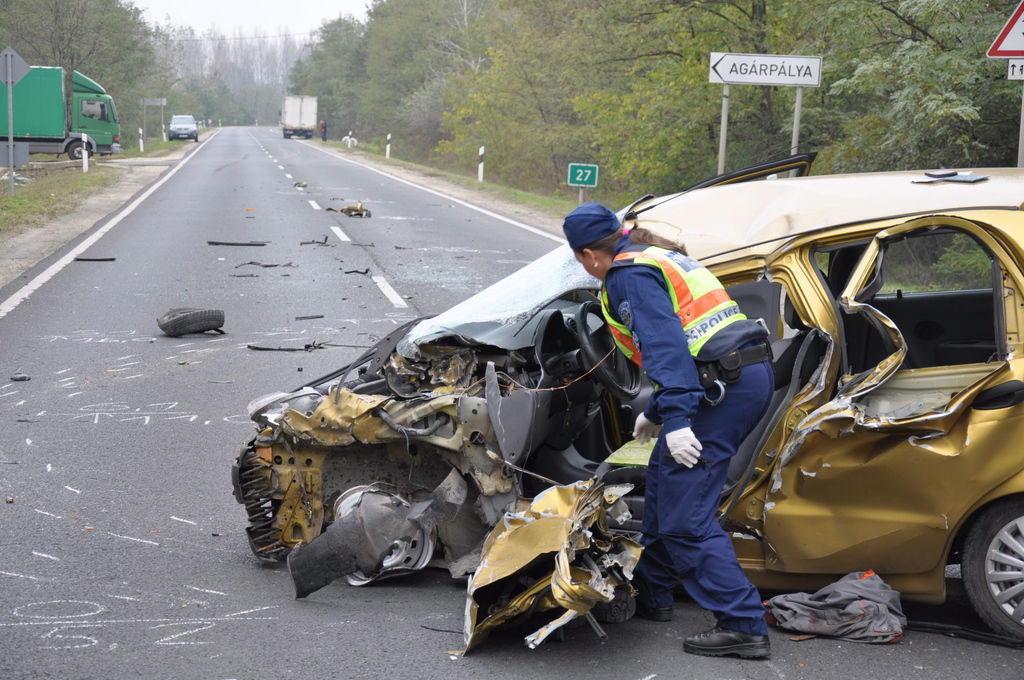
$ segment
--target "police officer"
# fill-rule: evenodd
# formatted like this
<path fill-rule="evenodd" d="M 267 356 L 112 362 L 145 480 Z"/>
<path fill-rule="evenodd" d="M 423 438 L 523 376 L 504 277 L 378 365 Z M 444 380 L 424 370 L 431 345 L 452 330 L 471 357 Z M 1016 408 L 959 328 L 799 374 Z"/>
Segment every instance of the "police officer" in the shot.
<path fill-rule="evenodd" d="M 650 403 L 635 423 L 634 438 L 642 443 L 657 438 L 648 466 L 641 542 L 645 548 L 634 577 L 638 615 L 657 621 L 671 621 L 674 586 L 679 578 L 693 600 L 716 615 L 718 625 L 710 631 L 688 636 L 683 651 L 700 655 L 768 658 L 771 652 L 764 610 L 758 591 L 743 574 L 730 540 L 715 518 L 731 457 L 766 411 L 774 387 L 766 342 L 767 330 L 741 313 L 716 278 L 682 249 L 640 228 L 625 236 L 616 215 L 598 203 L 586 203 L 567 215 L 562 228 L 576 257 L 590 274 L 603 281 L 602 308 L 620 350 L 642 367 L 655 388 Z"/>

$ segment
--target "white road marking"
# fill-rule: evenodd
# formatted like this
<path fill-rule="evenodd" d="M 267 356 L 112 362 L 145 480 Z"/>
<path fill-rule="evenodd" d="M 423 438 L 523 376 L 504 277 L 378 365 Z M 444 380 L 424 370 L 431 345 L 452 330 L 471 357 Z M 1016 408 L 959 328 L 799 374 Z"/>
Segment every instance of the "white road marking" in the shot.
<path fill-rule="evenodd" d="M 382 276 L 373 276 L 372 279 L 378 287 L 392 303 L 396 307 L 403 308 L 407 308 L 408 305 L 405 301 Z"/>
<path fill-rule="evenodd" d="M 0 318 L 4 317 L 15 309 L 32 294 L 93 245 L 117 224 L 129 215 L 191 160 L 196 157 L 198 153 L 193 152 L 183 159 L 126 208 L 68 252 L 61 258 L 0 304 Z M 204 147 L 212 137 L 208 137 L 198 148 Z"/>
<path fill-rule="evenodd" d="M 180 518 L 175 516 L 171 516 L 171 519 L 177 521 L 187 523 L 191 525 L 197 525 L 197 523 L 189 520 Z"/>
<path fill-rule="evenodd" d="M 270 609 L 277 608 L 276 604 L 275 606 L 268 606 L 251 609 L 238 612 L 230 614 L 225 614 L 224 618 L 236 616 Z"/>
<path fill-rule="evenodd" d="M 42 553 L 36 551 L 32 551 L 32 554 L 41 557 L 56 561 L 60 561 L 60 559 L 54 556 Z"/>
<path fill-rule="evenodd" d="M 286 178 L 289 179 L 293 179 L 293 177 L 290 173 L 286 173 Z"/>
<path fill-rule="evenodd" d="M 310 199 L 308 201 L 311 206 L 314 210 L 321 210 L 321 207 L 314 200 Z"/>
<path fill-rule="evenodd" d="M 192 586 L 190 588 L 196 591 L 206 593 L 227 596 L 227 594 L 219 591 L 204 589 Z"/>
<path fill-rule="evenodd" d="M 346 242 L 350 242 L 351 240 L 343 231 L 340 227 L 334 226 L 330 228 L 338 237 L 341 241 Z"/>
<path fill-rule="evenodd" d="M 61 516 L 51 513 L 37 509 L 35 509 L 35 512 L 59 519 Z"/>
<path fill-rule="evenodd" d="M 284 170 L 284 167 L 282 165 L 278 165 L 278 167 L 279 169 Z"/>
<path fill-rule="evenodd" d="M 77 494 L 79 494 L 82 492 L 69 486 L 65 486 L 65 488 Z"/>
<path fill-rule="evenodd" d="M 13 577 L 23 578 L 35 581 L 41 580 L 38 578 L 26 575 L 15 573 L 0 571 L 0 575 L 12 576 Z"/>
<path fill-rule="evenodd" d="M 111 532 L 107 532 L 109 535 L 127 540 L 159 546 L 160 544 L 156 542 L 148 540 L 135 538 L 121 535 L 115 534 Z"/>

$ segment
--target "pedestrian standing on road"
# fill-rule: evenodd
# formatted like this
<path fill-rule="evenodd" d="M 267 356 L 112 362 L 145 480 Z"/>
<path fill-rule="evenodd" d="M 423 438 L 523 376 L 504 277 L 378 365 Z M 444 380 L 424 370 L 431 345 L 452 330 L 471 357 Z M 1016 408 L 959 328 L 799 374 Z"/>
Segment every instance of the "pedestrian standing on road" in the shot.
<path fill-rule="evenodd" d="M 327 142 L 327 128 L 325 120 L 321 120 L 319 126 L 319 130 L 321 134 L 322 141 Z"/>
<path fill-rule="evenodd" d="M 648 407 L 637 419 L 633 437 L 642 443 L 657 439 L 647 469 L 641 543 L 645 548 L 634 574 L 638 615 L 656 621 L 672 620 L 673 589 L 678 579 L 696 603 L 715 614 L 718 626 L 708 631 L 685 638 L 684 652 L 712 656 L 770 657 L 771 649 L 761 596 L 741 570 L 730 539 L 715 518 L 731 457 L 766 411 L 774 386 L 764 327 L 745 317 L 712 273 L 687 255 L 685 249 L 640 228 L 625 236 L 617 216 L 601 204 L 587 202 L 567 215 L 562 228 L 577 259 L 589 273 L 602 281 L 602 309 L 620 351 L 643 368 L 655 388 Z"/>

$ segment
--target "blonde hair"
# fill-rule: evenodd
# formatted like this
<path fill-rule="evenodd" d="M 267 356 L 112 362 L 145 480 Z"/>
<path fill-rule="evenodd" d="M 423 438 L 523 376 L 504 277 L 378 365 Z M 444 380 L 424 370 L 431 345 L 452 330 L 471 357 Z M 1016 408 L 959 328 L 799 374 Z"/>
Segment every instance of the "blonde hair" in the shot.
<path fill-rule="evenodd" d="M 645 228 L 637 227 L 630 231 L 629 237 L 631 243 L 638 245 L 654 246 L 676 251 L 688 255 L 685 245 L 672 241 Z"/>

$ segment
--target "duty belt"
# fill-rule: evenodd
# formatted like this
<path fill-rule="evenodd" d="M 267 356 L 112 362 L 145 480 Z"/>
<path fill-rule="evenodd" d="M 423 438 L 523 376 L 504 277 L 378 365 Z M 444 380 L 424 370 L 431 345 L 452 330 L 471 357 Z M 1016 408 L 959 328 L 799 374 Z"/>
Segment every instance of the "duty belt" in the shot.
<path fill-rule="evenodd" d="M 715 361 L 709 362 L 696 362 L 701 385 L 705 390 L 704 400 L 713 407 L 725 399 L 726 385 L 737 382 L 742 374 L 742 367 L 771 359 L 770 346 L 764 342 L 754 345 L 736 350 Z M 713 397 L 708 395 L 714 394 L 713 390 L 717 390 L 717 394 Z"/>

